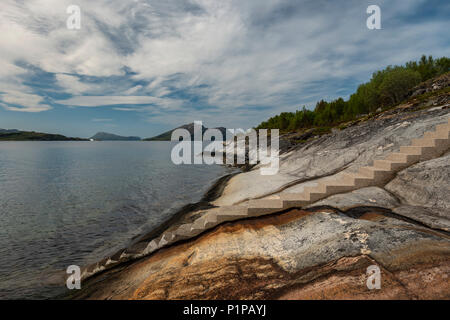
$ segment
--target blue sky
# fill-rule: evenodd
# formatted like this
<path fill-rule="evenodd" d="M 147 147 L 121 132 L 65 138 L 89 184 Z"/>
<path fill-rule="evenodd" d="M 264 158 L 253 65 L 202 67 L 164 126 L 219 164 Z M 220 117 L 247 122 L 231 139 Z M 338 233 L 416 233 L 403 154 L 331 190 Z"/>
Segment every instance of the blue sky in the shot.
<path fill-rule="evenodd" d="M 372 72 L 388 65 L 419 59 L 421 55 L 450 56 L 450 2 L 434 0 L 346 1 L 301 0 L 110 0 L 2 0 L 0 4 L 0 128 L 13 128 L 65 134 L 71 136 L 88 137 L 101 130 L 124 135 L 152 136 L 177 126 L 200 119 L 208 127 L 249 128 L 282 111 L 293 111 L 305 104 L 310 108 L 320 99 L 333 99 L 340 96 L 346 97 L 355 90 L 358 84 L 369 80 Z M 368 30 L 366 26 L 366 8 L 373 4 L 381 6 L 382 30 Z M 67 6 L 77 4 L 81 10 L 81 30 L 66 29 Z"/>

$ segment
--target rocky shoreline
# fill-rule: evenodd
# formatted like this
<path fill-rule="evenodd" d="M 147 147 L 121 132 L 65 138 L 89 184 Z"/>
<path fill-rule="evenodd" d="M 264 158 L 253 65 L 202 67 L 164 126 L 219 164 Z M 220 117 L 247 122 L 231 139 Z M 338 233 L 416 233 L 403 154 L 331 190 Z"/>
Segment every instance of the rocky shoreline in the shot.
<path fill-rule="evenodd" d="M 339 299 L 450 299 L 448 275 L 450 270 L 450 203 L 448 199 L 450 188 L 450 152 L 446 152 L 439 157 L 418 163 L 401 171 L 387 183 L 334 195 L 303 208 L 294 208 L 268 214 L 260 213 L 243 219 L 231 216 L 227 220 L 207 223 L 209 216 L 222 207 L 230 205 L 244 205 L 253 199 L 270 199 L 287 193 L 300 192 L 305 188 L 342 172 L 351 172 L 394 151 L 412 139 L 421 137 L 450 117 L 449 93 L 406 104 L 320 136 L 314 137 L 304 143 L 291 146 L 280 156 L 280 172 L 269 179 L 259 175 L 258 165 L 252 170 L 220 179 L 200 203 L 183 208 L 173 219 L 159 229 L 136 240 L 132 246 L 84 270 L 83 289 L 68 297 L 79 299 Z M 366 268 L 372 264 L 380 267 L 383 280 L 381 290 L 370 291 L 365 285 Z M 197 228 L 197 221 L 203 221 Z"/>
<path fill-rule="evenodd" d="M 198 237 L 161 250 L 148 258 L 124 265 L 119 269 L 98 275 L 94 281 L 88 281 L 75 298 L 82 299 L 339 299 L 384 299 L 388 298 L 405 299 L 448 298 L 449 288 L 447 277 L 449 270 L 449 236 L 388 217 L 383 210 L 372 208 L 355 218 L 336 210 L 320 208 L 305 211 L 296 209 L 265 217 L 225 224 Z M 365 269 L 371 265 L 381 266 L 383 291 L 368 291 L 365 285 Z M 301 235 L 300 230 L 308 231 Z"/>

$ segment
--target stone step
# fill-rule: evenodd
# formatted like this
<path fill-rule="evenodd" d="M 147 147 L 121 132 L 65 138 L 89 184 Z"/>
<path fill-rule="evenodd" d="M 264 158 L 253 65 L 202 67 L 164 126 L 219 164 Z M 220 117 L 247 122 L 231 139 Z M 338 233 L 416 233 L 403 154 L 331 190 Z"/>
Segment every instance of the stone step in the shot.
<path fill-rule="evenodd" d="M 419 159 L 421 161 L 429 160 L 440 155 L 442 151 L 448 148 L 448 140 L 446 140 L 434 139 L 434 146 L 426 145 L 425 144 L 427 143 L 421 143 L 424 145 L 420 146 L 405 146 L 400 148 L 400 152 L 407 153 L 420 156 Z"/>
<path fill-rule="evenodd" d="M 358 173 L 346 173 L 343 175 L 348 175 L 350 179 L 353 179 L 355 188 L 363 188 L 371 185 L 372 183 L 373 182 L 371 176 L 370 178 L 367 174 L 356 172 Z"/>
<path fill-rule="evenodd" d="M 146 254 L 147 254 L 154 251 L 158 248 L 158 243 L 154 240 L 153 240 L 148 243 L 146 248 L 143 253 Z"/>
<path fill-rule="evenodd" d="M 405 153 L 391 153 L 384 159 L 386 160 L 390 160 L 399 161 L 408 162 L 408 157 L 409 155 Z"/>
<path fill-rule="evenodd" d="M 246 207 L 238 205 L 235 205 L 231 206 L 224 206 L 216 209 L 222 214 L 226 214 L 232 216 L 241 216 L 247 214 L 247 212 Z"/>
<path fill-rule="evenodd" d="M 357 179 L 355 175 L 346 173 L 341 173 L 333 178 L 326 179 L 326 180 L 318 183 L 324 187 L 319 188 L 322 190 L 326 190 L 326 196 L 331 195 L 339 193 L 348 192 L 354 190 L 357 183 Z M 369 179 L 364 179 L 367 180 Z"/>
<path fill-rule="evenodd" d="M 175 230 L 175 234 L 180 236 L 183 237 L 189 237 L 193 235 L 194 235 L 195 230 L 191 230 L 192 226 L 192 224 L 184 224 L 180 226 Z"/>
<path fill-rule="evenodd" d="M 373 167 L 374 166 L 364 166 L 366 167 L 361 167 L 358 172 L 359 173 L 363 175 L 367 176 L 372 179 L 376 178 L 377 175 L 382 174 L 387 172 L 391 172 L 391 170 L 389 169 Z"/>
<path fill-rule="evenodd" d="M 191 230 L 204 230 L 205 220 L 203 216 L 201 217 L 196 219 L 191 225 Z"/>
<path fill-rule="evenodd" d="M 228 214 L 217 213 L 216 216 L 217 225 L 218 225 L 224 222 L 229 221 L 233 221 L 243 217 L 248 217 L 248 214 L 247 214 L 244 216 L 237 217 L 236 215 L 232 215 Z M 248 210 L 245 211 L 248 212 Z"/>
<path fill-rule="evenodd" d="M 158 246 L 160 248 L 168 244 L 175 236 L 172 232 L 168 231 L 162 235 L 162 236 L 159 241 Z"/>
<path fill-rule="evenodd" d="M 180 234 L 176 231 L 172 232 L 172 237 L 170 241 L 170 243 L 173 243 L 178 241 L 187 239 L 193 236 L 195 234 L 184 235 L 186 234 Z"/>
<path fill-rule="evenodd" d="M 190 232 L 194 233 L 219 224 L 225 221 L 230 221 L 239 219 L 244 218 L 248 216 L 248 208 L 244 206 L 226 206 L 213 209 L 204 215 L 195 220 L 193 223 L 189 224 L 190 228 Z"/>
<path fill-rule="evenodd" d="M 284 193 L 282 194 L 281 195 L 281 200 L 283 201 L 283 205 L 285 208 L 300 207 L 310 204 L 309 195 L 308 195 L 304 193 Z"/>
<path fill-rule="evenodd" d="M 401 147 L 400 148 L 400 152 L 403 153 L 410 155 L 417 155 L 421 156 L 422 154 L 422 149 L 424 148 L 417 146 L 403 146 Z"/>
<path fill-rule="evenodd" d="M 421 138 L 419 139 L 413 139 L 411 145 L 411 146 L 430 147 L 437 147 L 437 143 L 438 143 L 436 138 Z"/>
<path fill-rule="evenodd" d="M 436 132 L 441 132 L 450 131 L 450 124 L 448 123 L 444 123 L 437 125 L 435 129 Z"/>
<path fill-rule="evenodd" d="M 339 174 L 339 175 L 335 181 L 341 185 L 355 185 L 355 177 L 354 175 L 350 175 L 344 172 L 344 173 Z M 331 185 L 335 182 L 333 181 L 332 180 L 330 185 Z"/>
<path fill-rule="evenodd" d="M 415 163 L 420 160 L 420 155 L 416 155 L 398 152 L 399 153 L 392 153 L 388 155 L 385 159 L 386 160 L 400 161 L 404 161 L 409 165 L 411 165 Z"/>
<path fill-rule="evenodd" d="M 221 223 L 225 221 L 233 221 L 239 219 L 244 218 L 248 216 L 248 208 L 245 206 L 228 206 L 224 207 L 220 207 L 216 214 L 218 224 L 219 223 Z"/>
<path fill-rule="evenodd" d="M 327 189 L 325 184 L 321 182 L 320 181 L 317 185 L 313 186 L 308 186 L 304 188 L 303 192 L 308 198 L 310 202 L 311 203 L 319 200 L 327 196 Z"/>
<path fill-rule="evenodd" d="M 382 184 L 386 182 L 391 177 L 395 174 L 394 173 L 393 171 L 381 168 L 371 167 L 361 167 L 358 172 L 364 176 L 369 176 L 372 180 L 369 185 L 373 186 Z"/>
<path fill-rule="evenodd" d="M 446 124 L 436 125 L 435 131 L 431 132 L 425 132 L 424 137 L 427 138 L 438 138 L 449 139 L 450 129 L 450 125 Z"/>
<path fill-rule="evenodd" d="M 435 155 L 438 156 L 442 151 L 446 151 L 450 146 L 450 139 L 438 138 L 434 138 L 435 147 L 436 151 L 437 151 Z"/>
<path fill-rule="evenodd" d="M 350 183 L 345 181 L 340 181 L 338 180 L 334 182 L 332 182 L 326 185 L 327 193 L 329 195 L 347 192 L 353 191 L 355 188 L 355 183 L 353 178 L 353 182 Z"/>
<path fill-rule="evenodd" d="M 404 168 L 408 166 L 408 162 L 407 161 L 391 160 L 375 160 L 373 165 L 375 168 L 379 168 L 384 169 L 391 171 L 396 171 L 402 168 Z"/>
<path fill-rule="evenodd" d="M 326 193 L 326 186 L 322 183 L 319 182 L 317 185 L 313 186 L 308 186 L 304 188 L 303 192 L 308 193 Z"/>
<path fill-rule="evenodd" d="M 218 224 L 217 220 L 217 216 L 216 214 L 208 213 L 203 217 L 202 216 L 204 223 L 203 228 L 209 228 L 214 226 Z"/>
<path fill-rule="evenodd" d="M 329 195 L 326 193 L 326 189 L 325 191 L 321 191 L 318 187 L 316 190 L 307 191 L 304 193 L 309 194 L 310 203 L 312 203 L 318 201 L 327 197 Z"/>
<path fill-rule="evenodd" d="M 279 199 L 259 199 L 255 200 L 250 200 L 248 203 L 248 213 L 250 216 L 256 214 L 266 214 L 276 212 L 281 210 L 285 207 L 284 206 L 283 200 Z"/>

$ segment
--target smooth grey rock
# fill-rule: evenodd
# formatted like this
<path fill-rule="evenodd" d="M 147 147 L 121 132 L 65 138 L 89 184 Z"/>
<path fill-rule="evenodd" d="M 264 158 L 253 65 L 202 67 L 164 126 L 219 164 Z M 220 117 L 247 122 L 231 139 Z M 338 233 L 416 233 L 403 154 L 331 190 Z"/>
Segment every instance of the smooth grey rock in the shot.
<path fill-rule="evenodd" d="M 450 191 L 450 154 L 447 154 L 442 157 L 419 163 L 404 170 L 398 173 L 396 178 L 387 184 L 385 188 L 402 200 L 403 205 L 393 210 L 395 212 L 399 214 L 421 222 L 428 226 L 448 231 L 450 226 L 450 203 L 449 199 Z"/>
<path fill-rule="evenodd" d="M 431 228 L 443 230 L 450 231 L 450 224 L 449 213 L 444 210 L 440 211 L 435 209 L 433 210 L 429 208 L 424 207 L 412 206 L 404 205 L 393 209 L 393 212 L 406 217 L 422 223 L 427 226 Z"/>
<path fill-rule="evenodd" d="M 371 206 L 382 207 L 392 209 L 400 205 L 396 198 L 381 188 L 377 187 L 369 187 L 356 190 L 352 192 L 341 194 L 334 195 L 311 205 L 307 207 L 312 207 L 325 205 L 334 207 L 342 210 L 346 210 L 353 207 L 362 206 Z"/>
<path fill-rule="evenodd" d="M 395 194 L 400 198 L 408 205 L 425 207 L 435 209 L 440 211 L 443 210 L 448 212 L 450 209 L 450 202 L 448 198 L 450 194 L 450 153 L 442 157 L 419 163 L 404 170 L 398 173 L 396 178 L 386 185 L 386 189 Z"/>
<path fill-rule="evenodd" d="M 193 231 L 192 233 L 191 230 L 191 224 L 184 224 L 182 225 L 177 227 L 175 231 L 175 236 L 177 236 L 171 241 L 175 241 L 174 239 L 177 238 L 188 238 L 194 235 Z"/>

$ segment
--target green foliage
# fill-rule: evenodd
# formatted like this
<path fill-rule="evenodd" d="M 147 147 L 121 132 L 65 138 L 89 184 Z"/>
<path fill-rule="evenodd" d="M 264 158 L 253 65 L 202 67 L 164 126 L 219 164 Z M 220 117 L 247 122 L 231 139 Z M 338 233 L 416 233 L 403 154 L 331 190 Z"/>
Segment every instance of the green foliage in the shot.
<path fill-rule="evenodd" d="M 432 56 L 427 57 L 423 54 L 419 62 L 413 61 L 406 63 L 406 68 L 415 71 L 419 72 L 422 80 L 423 81 L 427 80 L 439 75 L 446 73 L 450 71 L 450 58 L 444 57 L 434 60 Z"/>
<path fill-rule="evenodd" d="M 396 105 L 405 99 L 408 95 L 413 87 L 422 82 L 450 71 L 450 59 L 446 57 L 435 59 L 431 56 L 427 57 L 424 54 L 418 62 L 414 61 L 409 62 L 402 66 L 389 66 L 383 70 L 375 72 L 369 82 L 360 85 L 354 94 L 352 94 L 347 102 L 342 97 L 330 102 L 322 100 L 317 103 L 314 111 L 307 110 L 305 107 L 295 112 L 284 112 L 261 123 L 256 129 L 279 129 L 282 131 L 290 131 L 307 128 L 316 127 L 326 127 L 336 125 L 340 123 L 354 119 L 364 114 L 368 114 L 374 112 L 380 108 L 387 108 Z"/>
<path fill-rule="evenodd" d="M 379 99 L 378 103 L 382 106 L 388 106 L 396 104 L 400 102 L 407 97 L 409 90 L 421 82 L 421 76 L 419 72 L 404 68 L 399 67 L 394 69 L 385 76 L 379 88 Z"/>
<path fill-rule="evenodd" d="M 66 137 L 66 136 L 55 134 L 50 134 L 37 132 L 15 131 L 11 132 L 3 133 L 0 132 L 0 141 L 87 141 L 86 139 Z"/>

